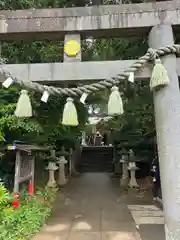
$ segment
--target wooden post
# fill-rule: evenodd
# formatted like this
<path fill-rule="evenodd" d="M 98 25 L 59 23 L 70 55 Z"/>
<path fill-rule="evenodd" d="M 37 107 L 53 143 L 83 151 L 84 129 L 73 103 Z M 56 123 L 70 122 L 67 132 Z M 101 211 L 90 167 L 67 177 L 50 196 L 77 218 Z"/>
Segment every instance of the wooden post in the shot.
<path fill-rule="evenodd" d="M 72 158 L 73 154 L 73 150 L 74 149 L 70 148 L 69 162 L 69 174 L 71 178 L 72 172 L 72 163 L 73 159 Z"/>
<path fill-rule="evenodd" d="M 18 193 L 19 191 L 19 186 L 20 172 L 20 156 L 21 158 L 20 153 L 20 152 L 18 149 L 16 152 L 15 170 L 14 185 L 14 190 L 13 188 L 14 193 Z"/>
<path fill-rule="evenodd" d="M 165 222 L 165 230 L 166 240 L 175 240 L 179 239 L 180 233 L 180 93 L 179 88 L 178 77 L 176 71 L 176 56 L 172 54 L 162 57 L 163 63 L 168 72 L 168 75 L 170 79 L 170 84 L 162 89 L 154 93 L 154 106 L 157 138 L 158 152 L 160 164 L 160 170 L 163 202 Z M 174 44 L 174 40 L 172 28 L 170 25 L 160 25 L 153 27 L 149 35 L 149 47 L 156 49 L 168 45 Z"/>
<path fill-rule="evenodd" d="M 33 195 L 35 191 L 34 188 L 34 181 L 35 167 L 35 156 L 32 156 L 32 160 L 31 171 L 31 175 L 32 173 L 31 178 L 29 184 L 29 194 Z"/>

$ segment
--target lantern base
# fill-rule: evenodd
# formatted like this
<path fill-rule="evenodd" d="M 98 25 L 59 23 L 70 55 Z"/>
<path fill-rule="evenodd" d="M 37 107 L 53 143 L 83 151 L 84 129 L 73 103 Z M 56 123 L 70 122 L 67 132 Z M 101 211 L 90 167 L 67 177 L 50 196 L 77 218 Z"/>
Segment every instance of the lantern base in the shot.
<path fill-rule="evenodd" d="M 130 169 L 130 174 L 131 178 L 130 176 L 130 181 L 128 185 L 130 188 L 139 188 L 139 186 L 136 179 L 135 174 L 137 169 Z"/>

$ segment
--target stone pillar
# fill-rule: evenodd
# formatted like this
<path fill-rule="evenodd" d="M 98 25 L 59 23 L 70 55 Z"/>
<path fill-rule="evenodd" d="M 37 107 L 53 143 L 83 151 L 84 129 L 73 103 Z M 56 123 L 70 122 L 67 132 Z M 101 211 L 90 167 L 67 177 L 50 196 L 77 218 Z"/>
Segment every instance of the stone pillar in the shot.
<path fill-rule="evenodd" d="M 67 164 L 67 161 L 64 156 L 61 156 L 59 159 L 58 163 L 59 165 L 59 175 L 58 182 L 59 186 L 64 186 L 67 182 L 67 180 L 65 174 L 65 164 Z"/>
<path fill-rule="evenodd" d="M 179 88 L 178 77 L 176 71 L 176 56 L 172 54 L 162 57 L 163 64 L 167 70 L 170 80 L 170 84 L 158 91 L 154 92 L 154 105 L 156 128 L 157 138 L 158 152 L 160 164 L 160 169 L 162 192 L 163 204 L 165 223 L 165 230 L 166 240 L 175 240 L 180 239 L 180 93 Z M 168 25 L 160 25 L 153 27 L 149 35 L 149 46 L 156 49 L 157 48 L 172 44 L 174 43 L 174 39 L 173 34 L 172 27 Z"/>
<path fill-rule="evenodd" d="M 126 160 L 124 156 L 122 156 L 122 160 L 121 158 L 120 163 L 122 163 L 122 176 L 120 181 L 120 185 L 123 187 L 128 187 L 129 180 L 128 167 L 128 163 L 127 158 Z"/>

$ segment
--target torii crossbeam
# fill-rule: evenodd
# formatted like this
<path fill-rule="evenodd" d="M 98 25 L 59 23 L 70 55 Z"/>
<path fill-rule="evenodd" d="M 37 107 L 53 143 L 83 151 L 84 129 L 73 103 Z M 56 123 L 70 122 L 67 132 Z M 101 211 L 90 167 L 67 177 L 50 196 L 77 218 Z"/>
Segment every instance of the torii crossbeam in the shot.
<path fill-rule="evenodd" d="M 48 39 L 52 40 L 57 39 L 64 39 L 65 34 L 75 32 L 80 33 L 82 38 L 85 38 L 92 35 L 94 38 L 101 37 L 107 37 L 140 36 L 147 35 L 151 28 L 152 27 L 159 24 L 166 23 L 170 24 L 174 30 L 180 31 L 180 1 L 173 1 L 159 2 L 153 3 L 127 4 L 113 5 L 71 8 L 55 9 L 34 9 L 10 11 L 0 11 L 0 40 L 22 40 L 26 39 L 30 40 L 41 39 Z"/>

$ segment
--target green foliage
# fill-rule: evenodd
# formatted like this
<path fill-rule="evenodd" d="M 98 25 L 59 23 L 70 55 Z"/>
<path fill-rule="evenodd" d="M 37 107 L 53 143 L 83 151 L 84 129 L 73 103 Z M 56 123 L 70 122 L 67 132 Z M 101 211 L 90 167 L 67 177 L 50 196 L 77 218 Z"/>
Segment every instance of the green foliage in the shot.
<path fill-rule="evenodd" d="M 140 82 L 142 83 L 136 82 L 133 84 L 122 81 L 119 85 L 120 90 L 123 96 L 124 109 L 124 113 L 122 116 L 116 117 L 106 123 L 106 128 L 112 130 L 111 133 L 112 141 L 114 144 L 118 144 L 123 141 L 130 144 L 134 144 L 140 141 L 145 133 L 150 132 L 154 129 L 153 109 L 152 100 L 152 96 L 150 92 L 148 83 Z M 93 42 L 88 46 L 86 54 L 86 59 L 97 60 L 95 61 L 103 60 L 136 59 L 141 56 L 144 55 L 148 48 L 147 42 L 147 38 L 130 38 L 128 39 L 99 39 Z M 109 91 L 106 91 L 93 95 L 88 98 L 92 103 L 98 102 L 103 105 L 107 103 L 108 99 Z"/>
<path fill-rule="evenodd" d="M 143 55 L 144 55 L 148 48 L 147 42 L 147 38 L 137 38 L 133 37 L 135 38 L 130 38 L 126 39 L 122 38 L 102 39 L 98 39 L 93 41 L 90 45 L 87 44 L 86 48 L 85 59 L 90 60 L 94 60 L 98 61 L 101 60 L 120 60 L 135 59 Z"/>
<path fill-rule="evenodd" d="M 41 132 L 42 132 L 42 128 L 38 122 L 35 118 L 29 119 L 22 118 L 18 118 L 14 116 L 14 112 L 16 105 L 17 100 L 18 98 L 18 94 L 17 94 L 19 90 L 16 86 L 6 90 L 2 89 L 0 91 L 0 130 L 2 134 L 0 137 L 0 140 L 3 140 L 4 136 L 8 136 L 8 142 L 12 142 L 14 140 L 26 140 L 31 137 L 32 137 L 32 132 L 35 136 L 36 135 Z"/>
<path fill-rule="evenodd" d="M 1 210 L 9 204 L 9 202 L 11 199 L 10 195 L 6 188 L 1 184 L 0 185 L 0 208 Z"/>
<path fill-rule="evenodd" d="M 79 118 L 80 126 L 74 128 L 62 126 L 60 121 L 61 121 L 63 109 L 66 99 L 61 97 L 51 97 L 47 104 L 40 101 L 40 93 L 29 92 L 31 99 L 32 103 L 34 112 L 34 117 L 28 119 L 26 118 L 18 118 L 14 116 L 14 112 L 18 98 L 18 93 L 20 89 L 15 86 L 8 89 L 0 89 L 0 132 L 3 132 L 0 136 L 0 140 L 4 140 L 3 136 L 7 136 L 7 141 L 10 142 L 17 140 L 27 141 L 45 144 L 51 145 L 56 143 L 57 141 L 64 142 L 64 145 L 74 145 L 76 138 L 84 124 L 87 118 L 86 109 L 84 109 L 83 105 L 76 101 L 76 106 L 78 110 L 79 114 Z"/>
<path fill-rule="evenodd" d="M 3 217 L 0 218 L 0 240 L 16 240 L 25 239 L 29 238 L 33 234 L 39 231 L 46 218 L 51 214 L 51 207 L 56 195 L 52 190 L 42 191 L 43 190 L 38 190 L 35 196 L 28 196 L 28 197 L 23 194 L 20 195 L 20 205 L 18 209 L 14 209 L 8 205 L 6 207 L 2 208 L 3 212 Z M 6 194 L 10 195 L 5 189 L 4 198 L 6 202 Z"/>
<path fill-rule="evenodd" d="M 13 210 L 11 206 L 12 198 L 10 194 L 6 188 L 1 184 L 0 185 L 0 210 L 1 208 L 0 215 L 0 226 L 1 224 L 7 216 L 8 218 L 10 214 L 11 214 Z"/>
<path fill-rule="evenodd" d="M 123 115 L 111 120 L 107 123 L 107 127 L 113 129 L 113 140 L 115 144 L 117 144 L 125 142 L 126 144 L 133 145 L 143 140 L 143 136 L 147 133 L 154 131 L 154 120 L 153 111 L 152 96 L 149 90 L 149 85 L 146 83 L 138 83 L 132 88 L 126 88 L 126 91 L 124 91 L 124 113 Z"/>
<path fill-rule="evenodd" d="M 39 135 L 37 139 L 38 143 L 45 143 L 49 145 L 56 145 L 57 148 L 59 148 L 63 145 L 69 148 L 74 146 L 81 129 L 83 129 L 85 123 L 87 118 L 87 112 L 83 105 L 79 102 L 75 102 L 78 113 L 78 116 L 80 125 L 77 127 L 71 127 L 63 126 L 61 123 L 64 105 L 66 101 L 66 99 L 61 97 L 50 97 L 50 98 L 47 104 L 43 103 L 41 103 L 37 104 L 34 108 L 36 112 L 36 117 L 37 121 L 42 125 L 43 130 Z M 41 97 L 36 95 L 35 98 L 35 102 L 38 103 L 38 98 L 40 98 Z"/>

